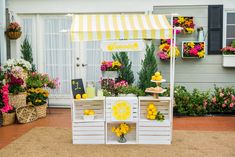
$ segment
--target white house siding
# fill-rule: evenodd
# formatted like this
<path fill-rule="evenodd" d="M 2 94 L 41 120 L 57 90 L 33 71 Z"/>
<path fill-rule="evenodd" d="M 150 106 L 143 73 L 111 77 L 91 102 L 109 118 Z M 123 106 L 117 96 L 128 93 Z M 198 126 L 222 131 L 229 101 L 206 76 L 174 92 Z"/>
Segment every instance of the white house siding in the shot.
<path fill-rule="evenodd" d="M 204 90 L 211 88 L 213 88 L 214 84 L 218 86 L 235 86 L 235 68 L 222 68 L 222 55 L 207 55 L 202 59 L 182 59 L 181 57 L 176 60 L 176 65 L 175 78 L 176 84 L 185 85 L 188 89 L 198 88 Z M 207 34 L 208 18 L 208 6 L 155 6 L 154 9 L 154 13 L 159 14 L 166 14 L 177 13 L 183 16 L 193 16 L 196 27 L 202 26 Z M 177 45 L 181 52 L 181 45 L 182 41 L 195 41 L 197 38 L 197 33 L 190 35 L 177 35 Z M 159 68 L 169 81 L 169 63 L 165 62 L 159 60 Z M 207 44 L 207 37 L 206 39 L 206 46 Z"/>

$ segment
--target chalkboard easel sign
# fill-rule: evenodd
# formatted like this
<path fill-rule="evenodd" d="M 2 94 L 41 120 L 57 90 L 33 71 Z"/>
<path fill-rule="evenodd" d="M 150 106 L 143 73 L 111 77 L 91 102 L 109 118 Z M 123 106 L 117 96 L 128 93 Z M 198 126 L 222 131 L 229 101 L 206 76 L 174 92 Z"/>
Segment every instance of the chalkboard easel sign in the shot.
<path fill-rule="evenodd" d="M 85 92 L 82 79 L 73 79 L 71 82 L 72 86 L 72 90 L 73 96 L 75 99 L 77 94 L 81 94 L 81 95 L 85 93 Z"/>

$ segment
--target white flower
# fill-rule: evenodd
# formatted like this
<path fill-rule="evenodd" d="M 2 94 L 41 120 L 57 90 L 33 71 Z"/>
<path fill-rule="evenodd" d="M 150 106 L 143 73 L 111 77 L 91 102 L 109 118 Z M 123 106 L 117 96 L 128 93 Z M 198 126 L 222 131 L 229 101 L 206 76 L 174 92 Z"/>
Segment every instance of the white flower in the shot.
<path fill-rule="evenodd" d="M 28 71 L 32 70 L 30 69 L 32 68 L 30 63 L 29 62 L 24 60 L 25 59 L 9 59 L 3 66 L 3 71 L 11 71 L 12 68 L 16 66 L 19 66 L 23 68 Z"/>

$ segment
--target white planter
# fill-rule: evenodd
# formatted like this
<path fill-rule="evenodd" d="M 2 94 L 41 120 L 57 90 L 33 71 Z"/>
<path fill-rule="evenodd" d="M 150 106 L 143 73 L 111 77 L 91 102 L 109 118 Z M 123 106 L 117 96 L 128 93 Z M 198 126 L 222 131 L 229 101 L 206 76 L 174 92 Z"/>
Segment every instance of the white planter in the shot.
<path fill-rule="evenodd" d="M 223 67 L 235 67 L 235 55 L 223 55 Z"/>
<path fill-rule="evenodd" d="M 102 71 L 102 77 L 109 78 L 118 78 L 118 72 L 116 71 Z"/>
<path fill-rule="evenodd" d="M 134 94 L 118 94 L 119 97 L 138 97 Z"/>
<path fill-rule="evenodd" d="M 83 119 L 86 120 L 90 121 L 93 120 L 94 120 L 95 115 L 83 115 Z"/>

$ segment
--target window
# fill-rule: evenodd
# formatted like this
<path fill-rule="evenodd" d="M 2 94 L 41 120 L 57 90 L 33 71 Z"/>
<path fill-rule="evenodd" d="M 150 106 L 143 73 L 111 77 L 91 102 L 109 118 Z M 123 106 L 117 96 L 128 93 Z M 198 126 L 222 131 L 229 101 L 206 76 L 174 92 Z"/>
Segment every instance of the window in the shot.
<path fill-rule="evenodd" d="M 230 45 L 233 40 L 235 40 L 235 12 L 227 12 L 226 25 L 226 46 Z"/>

